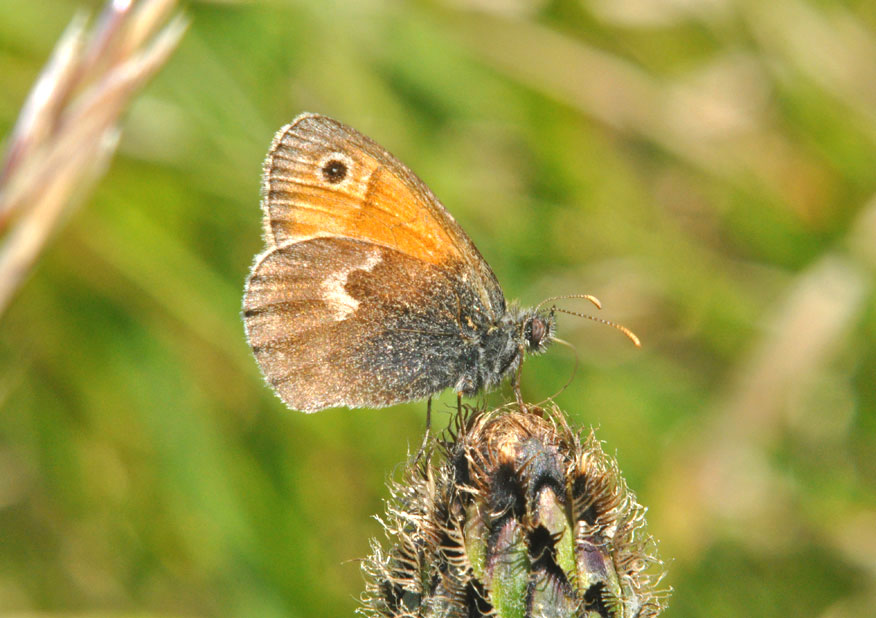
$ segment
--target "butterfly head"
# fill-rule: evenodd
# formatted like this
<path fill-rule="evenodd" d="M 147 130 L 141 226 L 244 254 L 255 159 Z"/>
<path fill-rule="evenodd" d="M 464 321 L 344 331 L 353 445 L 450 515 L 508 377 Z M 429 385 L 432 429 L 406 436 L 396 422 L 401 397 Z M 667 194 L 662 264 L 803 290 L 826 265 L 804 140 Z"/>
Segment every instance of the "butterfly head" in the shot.
<path fill-rule="evenodd" d="M 556 322 L 553 308 L 548 312 L 541 312 L 534 310 L 525 314 L 521 323 L 521 347 L 529 354 L 539 354 L 544 352 L 553 340 L 555 331 Z"/>

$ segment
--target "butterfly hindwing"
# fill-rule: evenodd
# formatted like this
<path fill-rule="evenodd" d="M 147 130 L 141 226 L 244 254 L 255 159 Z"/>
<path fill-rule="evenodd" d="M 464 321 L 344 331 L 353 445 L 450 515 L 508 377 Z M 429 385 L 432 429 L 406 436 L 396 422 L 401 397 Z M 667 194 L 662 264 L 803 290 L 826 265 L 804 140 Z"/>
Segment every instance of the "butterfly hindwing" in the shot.
<path fill-rule="evenodd" d="M 449 387 L 463 387 L 458 382 L 477 361 L 479 329 L 487 328 L 486 307 L 467 285 L 451 271 L 416 259 L 401 252 L 367 242 L 343 238 L 316 238 L 304 241 L 290 242 L 270 250 L 258 259 L 247 283 L 244 300 L 244 318 L 249 342 L 267 380 L 289 407 L 307 412 L 334 406 L 383 406 L 427 396 Z"/>

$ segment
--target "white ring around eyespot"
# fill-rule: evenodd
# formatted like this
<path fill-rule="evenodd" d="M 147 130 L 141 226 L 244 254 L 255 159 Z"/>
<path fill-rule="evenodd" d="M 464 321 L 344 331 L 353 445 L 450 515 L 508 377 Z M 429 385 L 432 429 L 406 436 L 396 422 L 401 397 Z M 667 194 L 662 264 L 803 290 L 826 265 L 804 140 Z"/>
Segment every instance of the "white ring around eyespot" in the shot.
<path fill-rule="evenodd" d="M 321 180 L 330 186 L 338 188 L 343 187 L 349 183 L 353 177 L 354 163 L 353 159 L 348 155 L 342 152 L 333 152 L 326 155 L 319 160 L 317 172 Z M 345 176 L 340 182 L 334 183 L 329 182 L 324 173 L 324 168 L 330 161 L 338 161 L 342 163 L 346 166 L 347 172 Z"/>

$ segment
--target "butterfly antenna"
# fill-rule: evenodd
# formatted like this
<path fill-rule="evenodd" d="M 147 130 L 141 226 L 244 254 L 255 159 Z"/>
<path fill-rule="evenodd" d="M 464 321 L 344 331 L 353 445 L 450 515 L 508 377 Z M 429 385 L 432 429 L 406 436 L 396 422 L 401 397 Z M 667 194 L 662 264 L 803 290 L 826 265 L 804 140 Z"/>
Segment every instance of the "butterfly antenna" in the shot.
<path fill-rule="evenodd" d="M 637 335 L 627 327 L 614 322 L 593 316 L 588 314 L 580 313 L 558 308 L 554 308 L 555 311 L 588 319 L 609 326 L 618 330 L 628 337 L 637 348 L 641 348 L 641 342 Z"/>
<path fill-rule="evenodd" d="M 550 297 L 540 302 L 535 308 L 535 312 L 542 306 L 546 304 L 557 300 L 576 299 L 584 299 L 589 301 L 598 309 L 602 309 L 602 304 L 597 297 L 589 294 L 574 294 L 572 295 L 565 295 Z"/>

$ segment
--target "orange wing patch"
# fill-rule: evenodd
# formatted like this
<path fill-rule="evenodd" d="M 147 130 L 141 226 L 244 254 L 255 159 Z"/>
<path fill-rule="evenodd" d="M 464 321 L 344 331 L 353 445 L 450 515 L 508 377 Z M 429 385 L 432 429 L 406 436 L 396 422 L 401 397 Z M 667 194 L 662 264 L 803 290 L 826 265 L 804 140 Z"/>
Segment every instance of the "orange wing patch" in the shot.
<path fill-rule="evenodd" d="M 438 265 L 450 261 L 466 261 L 453 229 L 447 229 L 446 212 L 423 184 L 406 168 L 372 141 L 340 124 L 320 116 L 303 115 L 277 133 L 264 165 L 262 197 L 266 241 L 272 246 L 319 237 L 342 237 L 365 241 L 397 250 L 425 262 Z"/>

